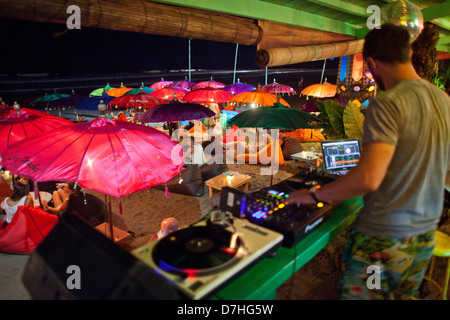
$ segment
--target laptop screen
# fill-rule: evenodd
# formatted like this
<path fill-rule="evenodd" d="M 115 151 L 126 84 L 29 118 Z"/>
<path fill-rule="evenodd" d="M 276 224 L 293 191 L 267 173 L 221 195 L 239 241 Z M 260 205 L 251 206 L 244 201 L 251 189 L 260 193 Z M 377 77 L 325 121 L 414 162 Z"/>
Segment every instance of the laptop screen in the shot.
<path fill-rule="evenodd" d="M 322 141 L 321 144 L 323 156 L 323 163 L 325 171 L 339 171 L 348 170 L 356 166 L 360 158 L 360 145 L 358 139 L 348 139 L 346 140 Z"/>

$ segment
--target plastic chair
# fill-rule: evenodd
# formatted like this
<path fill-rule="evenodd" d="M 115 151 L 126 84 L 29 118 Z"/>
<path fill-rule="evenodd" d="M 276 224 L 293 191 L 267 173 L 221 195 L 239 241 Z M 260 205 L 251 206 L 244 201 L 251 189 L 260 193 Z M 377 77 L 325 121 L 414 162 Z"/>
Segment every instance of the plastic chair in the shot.
<path fill-rule="evenodd" d="M 440 231 L 436 231 L 436 244 L 433 252 L 433 256 L 431 262 L 429 274 L 425 279 L 432 283 L 440 289 L 442 293 L 442 299 L 447 301 L 447 293 L 450 276 L 450 236 Z M 432 279 L 432 275 L 434 268 L 435 261 L 436 257 L 442 257 L 447 258 L 447 265 L 445 275 L 445 281 L 443 286 Z"/>

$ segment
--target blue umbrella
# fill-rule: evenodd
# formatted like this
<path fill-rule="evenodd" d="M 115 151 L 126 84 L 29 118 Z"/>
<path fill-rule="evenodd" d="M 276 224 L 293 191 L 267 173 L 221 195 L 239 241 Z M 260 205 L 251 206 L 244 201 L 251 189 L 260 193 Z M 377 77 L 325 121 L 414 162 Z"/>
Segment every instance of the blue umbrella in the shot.
<path fill-rule="evenodd" d="M 98 106 L 100 103 L 100 101 L 104 101 L 102 102 L 107 105 L 110 101 L 111 101 L 116 97 L 105 95 L 103 96 L 94 96 L 84 100 L 79 103 L 75 106 L 75 109 L 84 110 L 98 110 Z"/>
<path fill-rule="evenodd" d="M 219 113 L 221 114 L 220 118 L 220 122 L 223 128 L 226 128 L 227 126 L 227 121 L 234 117 L 235 116 L 239 114 L 239 112 L 228 110 L 223 110 Z"/>

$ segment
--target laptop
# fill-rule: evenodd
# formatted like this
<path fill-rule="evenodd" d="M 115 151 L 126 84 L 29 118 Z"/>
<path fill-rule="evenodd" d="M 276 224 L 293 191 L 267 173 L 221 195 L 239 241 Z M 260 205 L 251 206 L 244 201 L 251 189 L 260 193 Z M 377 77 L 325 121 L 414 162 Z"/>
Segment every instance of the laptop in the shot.
<path fill-rule="evenodd" d="M 343 140 L 328 140 L 321 141 L 321 145 L 323 157 L 323 162 L 324 170 L 328 173 L 335 175 L 340 176 L 347 174 L 349 169 L 356 167 L 359 161 L 360 157 L 360 141 L 357 139 L 345 139 Z"/>

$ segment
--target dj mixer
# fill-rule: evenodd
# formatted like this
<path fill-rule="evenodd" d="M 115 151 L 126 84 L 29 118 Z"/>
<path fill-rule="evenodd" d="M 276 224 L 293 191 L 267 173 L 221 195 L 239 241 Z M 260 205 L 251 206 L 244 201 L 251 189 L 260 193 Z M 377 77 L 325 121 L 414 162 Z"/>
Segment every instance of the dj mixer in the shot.
<path fill-rule="evenodd" d="M 325 173 L 315 172 L 301 172 L 292 177 L 272 186 L 260 189 L 254 192 L 248 194 L 244 194 L 234 189 L 229 188 L 222 190 L 221 201 L 221 210 L 230 211 L 233 215 L 244 218 L 253 223 L 278 232 L 284 235 L 283 246 L 288 247 L 292 246 L 329 218 L 333 209 L 338 204 L 334 203 L 324 203 L 320 202 L 312 205 L 300 205 L 292 204 L 286 205 L 285 201 L 293 191 L 304 188 L 308 189 L 314 186 L 319 187 L 336 180 L 336 176 Z"/>

